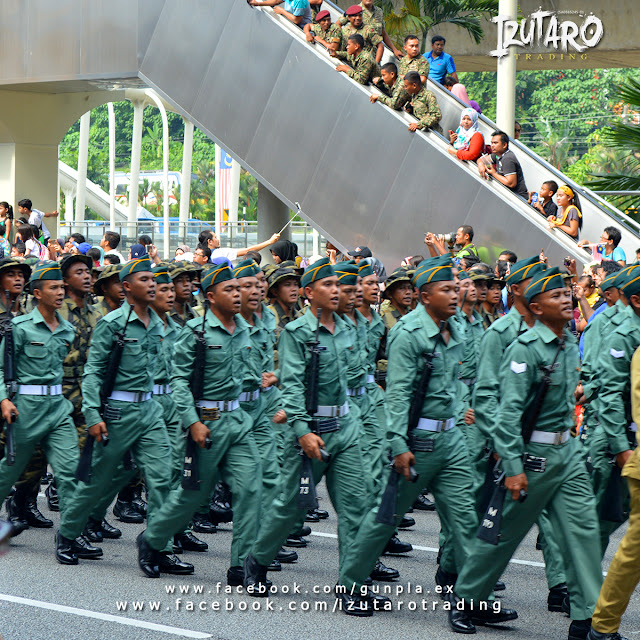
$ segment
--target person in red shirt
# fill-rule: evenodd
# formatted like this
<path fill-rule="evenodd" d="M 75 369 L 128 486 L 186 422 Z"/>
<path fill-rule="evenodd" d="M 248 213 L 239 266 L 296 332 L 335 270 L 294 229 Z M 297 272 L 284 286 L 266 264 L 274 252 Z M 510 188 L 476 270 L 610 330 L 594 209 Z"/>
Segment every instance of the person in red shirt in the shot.
<path fill-rule="evenodd" d="M 461 160 L 465 160 L 476 161 L 482 154 L 485 144 L 484 137 L 478 128 L 477 120 L 478 118 L 478 112 L 471 108 L 467 108 L 461 111 L 460 125 L 455 132 L 449 130 L 450 136 L 450 141 L 452 146 L 448 148 L 448 152 Z"/>

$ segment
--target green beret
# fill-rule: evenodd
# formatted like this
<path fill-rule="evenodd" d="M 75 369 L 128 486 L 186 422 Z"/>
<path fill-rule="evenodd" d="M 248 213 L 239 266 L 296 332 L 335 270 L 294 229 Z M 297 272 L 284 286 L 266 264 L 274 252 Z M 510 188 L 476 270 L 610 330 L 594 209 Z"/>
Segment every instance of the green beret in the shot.
<path fill-rule="evenodd" d="M 5 270 L 16 268 L 20 269 L 24 275 L 25 281 L 29 280 L 31 272 L 31 268 L 28 264 L 19 261 L 13 258 L 7 257 L 0 261 L 0 275 L 4 269 Z"/>
<path fill-rule="evenodd" d="M 285 279 L 290 278 L 294 278 L 299 281 L 301 277 L 298 271 L 288 266 L 284 267 L 280 267 L 275 269 L 272 269 L 267 277 L 269 290 L 277 283 Z"/>
<path fill-rule="evenodd" d="M 602 281 L 599 286 L 602 292 L 606 291 L 611 288 L 617 288 L 616 279 L 619 272 L 616 272 L 611 274 Z"/>
<path fill-rule="evenodd" d="M 62 272 L 57 262 L 51 261 L 43 261 L 45 262 L 40 262 L 32 269 L 30 281 L 32 283 L 41 280 L 45 280 L 62 281 Z"/>
<path fill-rule="evenodd" d="M 470 279 L 469 275 L 464 271 L 462 270 L 460 270 L 458 274 L 458 279 L 461 281 L 465 279 Z"/>
<path fill-rule="evenodd" d="M 321 259 L 308 266 L 303 273 L 301 280 L 301 286 L 305 287 L 319 280 L 336 275 L 333 267 L 330 262 L 329 258 L 321 258 Z"/>
<path fill-rule="evenodd" d="M 637 265 L 631 265 L 623 268 L 614 274 L 615 278 L 615 283 L 613 286 L 617 287 L 618 289 L 622 289 L 623 286 L 632 279 L 632 272 Z"/>
<path fill-rule="evenodd" d="M 209 288 L 217 284 L 225 281 L 234 279 L 234 274 L 227 264 L 214 266 L 215 268 L 208 270 L 201 280 L 201 290 L 206 292 Z"/>
<path fill-rule="evenodd" d="M 100 274 L 93 286 L 94 292 L 97 296 L 104 295 L 102 288 L 106 281 L 113 277 L 118 275 L 124 265 L 122 263 L 113 265 L 107 265 Z"/>
<path fill-rule="evenodd" d="M 534 277 L 539 273 L 547 268 L 545 263 L 541 262 L 538 256 L 532 256 L 532 257 L 516 262 L 511 268 L 509 274 L 506 279 L 506 283 L 510 285 L 519 283 L 526 279 Z"/>
<path fill-rule="evenodd" d="M 120 282 L 122 281 L 128 276 L 140 272 L 151 272 L 152 270 L 151 261 L 147 254 L 144 257 L 131 260 L 125 263 L 119 273 Z"/>
<path fill-rule="evenodd" d="M 343 284 L 349 286 L 357 285 L 358 273 L 358 269 L 355 263 L 351 261 L 338 262 L 334 267 L 334 269 L 339 281 Z"/>
<path fill-rule="evenodd" d="M 562 273 L 557 266 L 542 272 L 537 275 L 526 289 L 524 293 L 527 302 L 531 302 L 534 297 L 542 293 L 556 289 L 565 288 L 565 281 Z"/>
<path fill-rule="evenodd" d="M 85 264 L 90 271 L 94 265 L 93 260 L 89 257 L 85 255 L 81 254 L 71 254 L 65 256 L 60 263 L 60 267 L 64 278 L 67 271 L 73 264 L 80 263 Z"/>
<path fill-rule="evenodd" d="M 254 260 L 250 259 L 246 259 L 236 265 L 236 266 L 233 270 L 233 276 L 236 278 L 240 278 L 256 276 L 261 270 L 258 264 Z"/>
<path fill-rule="evenodd" d="M 172 280 L 168 270 L 168 265 L 162 263 L 152 268 L 155 280 L 157 284 L 171 284 Z"/>
<path fill-rule="evenodd" d="M 371 275 L 376 275 L 371 264 L 365 260 L 361 260 L 361 261 L 358 265 L 358 271 L 360 278 L 364 278 Z"/>
<path fill-rule="evenodd" d="M 423 261 L 418 265 L 413 276 L 412 281 L 413 285 L 419 289 L 424 285 L 437 282 L 449 281 L 453 281 L 454 277 L 452 269 L 454 265 L 452 259 L 449 255 L 444 255 L 435 258 L 431 258 Z"/>
<path fill-rule="evenodd" d="M 618 283 L 617 286 L 624 294 L 628 298 L 632 295 L 638 295 L 640 292 L 640 266 L 634 265 L 630 268 L 624 269 L 626 272 L 623 276 L 621 271 L 618 276 L 623 283 L 622 284 Z"/>

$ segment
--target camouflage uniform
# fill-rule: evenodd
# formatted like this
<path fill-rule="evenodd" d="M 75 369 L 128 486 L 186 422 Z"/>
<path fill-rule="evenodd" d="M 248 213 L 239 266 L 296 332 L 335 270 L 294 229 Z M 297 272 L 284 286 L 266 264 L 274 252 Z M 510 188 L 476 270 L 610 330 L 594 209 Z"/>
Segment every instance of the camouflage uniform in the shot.
<path fill-rule="evenodd" d="M 406 55 L 400 59 L 398 66 L 398 77 L 400 82 L 409 71 L 416 71 L 422 76 L 428 77 L 430 67 L 428 62 L 421 54 L 414 58 L 410 58 Z"/>
<path fill-rule="evenodd" d="M 348 24 L 342 28 L 343 47 L 346 46 L 347 41 L 350 36 L 356 34 L 360 34 L 364 40 L 364 51 L 371 54 L 371 58 L 375 61 L 375 56 L 378 45 L 382 42 L 382 38 L 372 26 L 363 24 L 363 26 L 357 29 L 350 24 Z"/>
<path fill-rule="evenodd" d="M 334 23 L 330 24 L 329 28 L 325 32 L 321 27 L 319 23 L 312 24 L 311 30 L 316 37 L 330 43 L 332 38 L 338 38 L 340 41 L 339 49 L 343 49 L 345 45 L 345 41 L 343 41 L 343 35 L 342 30 L 338 24 Z"/>
<path fill-rule="evenodd" d="M 363 20 L 363 24 L 373 27 L 380 36 L 382 36 L 382 31 L 384 28 L 384 17 L 382 9 L 376 6 L 374 6 L 372 11 L 367 10 L 361 2 L 360 5 L 363 9 L 362 14 Z M 348 18 L 344 15 L 337 20 L 338 25 L 344 26 L 348 24 Z"/>
<path fill-rule="evenodd" d="M 369 54 L 363 50 L 356 56 L 349 55 L 345 52 L 341 51 L 336 52 L 336 57 L 347 62 L 353 68 L 346 72 L 348 76 L 357 82 L 364 85 L 368 85 L 376 74 L 377 65 Z"/>
<path fill-rule="evenodd" d="M 409 102 L 411 98 L 410 94 L 404 89 L 404 85 L 402 79 L 396 79 L 396 81 L 392 87 L 388 87 L 381 79 L 376 86 L 387 95 L 378 96 L 378 102 L 387 106 L 395 110 L 401 110 L 407 102 Z"/>
<path fill-rule="evenodd" d="M 302 313 L 294 309 L 292 315 L 287 315 L 285 311 L 276 300 L 272 304 L 267 306 L 267 309 L 273 313 L 275 317 L 275 326 L 274 331 L 275 335 L 274 350 L 274 364 L 277 369 L 278 365 L 278 351 L 277 353 L 278 342 L 280 335 L 283 330 L 288 323 L 300 317 Z"/>
<path fill-rule="evenodd" d="M 168 314 L 171 319 L 179 325 L 179 327 L 183 327 L 186 323 L 188 321 L 194 318 L 198 317 L 198 315 L 188 303 L 184 303 L 184 316 L 180 315 L 180 313 L 174 307 Z"/>
<path fill-rule="evenodd" d="M 381 317 L 388 331 L 404 316 L 400 313 L 396 307 L 392 305 L 389 301 L 384 301 L 388 304 L 383 303 L 380 312 Z"/>
<path fill-rule="evenodd" d="M 442 116 L 441 112 L 434 94 L 423 86 L 421 90 L 411 98 L 411 106 L 413 109 L 413 114 L 419 121 L 416 126 L 418 130 L 433 128 L 438 124 Z"/>

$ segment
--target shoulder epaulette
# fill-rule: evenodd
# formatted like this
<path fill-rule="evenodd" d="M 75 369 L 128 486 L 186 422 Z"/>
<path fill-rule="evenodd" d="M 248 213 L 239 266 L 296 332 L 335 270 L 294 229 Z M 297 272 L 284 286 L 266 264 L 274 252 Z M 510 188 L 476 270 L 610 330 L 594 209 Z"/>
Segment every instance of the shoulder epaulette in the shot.
<path fill-rule="evenodd" d="M 536 333 L 530 330 L 518 337 L 518 341 L 522 343 L 523 344 L 528 344 L 533 342 L 537 340 L 538 338 L 537 334 Z"/>

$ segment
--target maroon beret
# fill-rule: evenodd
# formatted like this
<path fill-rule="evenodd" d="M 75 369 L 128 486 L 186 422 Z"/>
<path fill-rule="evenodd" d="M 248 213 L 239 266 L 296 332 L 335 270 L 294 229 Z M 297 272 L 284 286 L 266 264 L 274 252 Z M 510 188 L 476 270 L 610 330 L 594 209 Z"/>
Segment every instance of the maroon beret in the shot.
<path fill-rule="evenodd" d="M 357 15 L 357 14 L 362 12 L 362 6 L 358 5 L 351 5 L 346 11 L 346 15 L 349 16 Z"/>
<path fill-rule="evenodd" d="M 330 17 L 330 14 L 328 10 L 322 10 L 316 15 L 315 20 L 316 22 L 320 22 L 322 20 L 328 17 Z"/>

